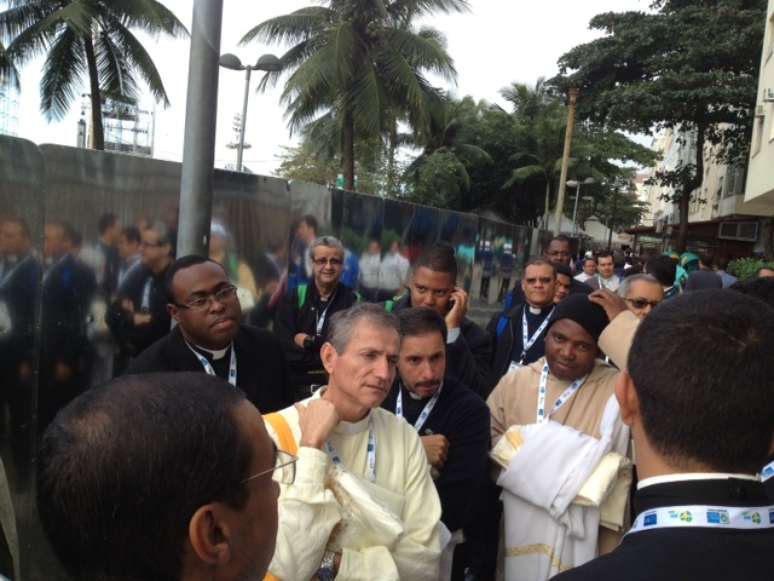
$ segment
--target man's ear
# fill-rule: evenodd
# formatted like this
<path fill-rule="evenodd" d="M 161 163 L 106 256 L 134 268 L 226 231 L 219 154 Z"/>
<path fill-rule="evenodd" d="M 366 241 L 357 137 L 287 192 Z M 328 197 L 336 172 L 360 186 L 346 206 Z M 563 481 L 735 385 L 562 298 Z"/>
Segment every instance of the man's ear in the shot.
<path fill-rule="evenodd" d="M 179 323 L 180 321 L 179 317 L 179 313 L 180 309 L 175 305 L 167 302 L 166 309 L 168 313 L 175 321 Z"/>
<path fill-rule="evenodd" d="M 631 427 L 638 422 L 640 415 L 640 404 L 638 395 L 635 386 L 631 377 L 626 371 L 620 373 L 617 382 L 615 392 L 620 408 L 623 423 Z"/>
<path fill-rule="evenodd" d="M 320 354 L 321 360 L 326 371 L 330 375 L 332 372 L 336 360 L 338 356 L 336 350 L 331 343 L 326 341 L 321 348 Z"/>
<path fill-rule="evenodd" d="M 222 566 L 228 563 L 232 558 L 232 529 L 226 519 L 225 507 L 219 503 L 210 503 L 199 508 L 194 514 L 189 523 L 189 542 L 193 552 L 200 561 L 211 566 Z"/>

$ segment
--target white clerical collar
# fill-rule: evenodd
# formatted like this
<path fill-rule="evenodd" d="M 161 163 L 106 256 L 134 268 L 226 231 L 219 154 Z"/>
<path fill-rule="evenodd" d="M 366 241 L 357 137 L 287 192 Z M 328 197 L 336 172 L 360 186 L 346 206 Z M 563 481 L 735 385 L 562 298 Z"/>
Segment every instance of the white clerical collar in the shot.
<path fill-rule="evenodd" d="M 537 307 L 530 304 L 529 307 L 529 312 L 533 315 L 539 315 L 543 312 L 541 307 Z"/>
<path fill-rule="evenodd" d="M 708 480 L 740 479 L 742 480 L 759 481 L 758 475 L 727 473 L 716 473 L 708 472 L 706 473 L 685 473 L 656 476 L 640 480 L 637 485 L 637 489 L 640 490 L 646 487 L 660 484 L 689 481 Z"/>
<path fill-rule="evenodd" d="M 196 349 L 206 353 L 210 354 L 215 361 L 222 359 L 226 354 L 231 346 L 231 343 L 223 349 L 219 350 L 213 350 L 197 345 L 193 345 Z"/>

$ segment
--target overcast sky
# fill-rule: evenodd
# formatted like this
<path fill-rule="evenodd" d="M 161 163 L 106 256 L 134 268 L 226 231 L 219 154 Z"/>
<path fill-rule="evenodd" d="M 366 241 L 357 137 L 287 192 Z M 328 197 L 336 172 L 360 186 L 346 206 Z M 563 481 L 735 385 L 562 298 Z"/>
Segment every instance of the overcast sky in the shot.
<path fill-rule="evenodd" d="M 457 87 L 450 87 L 458 96 L 471 95 L 477 99 L 500 102 L 499 91 L 514 81 L 533 83 L 540 76 L 550 77 L 557 72 L 556 62 L 559 56 L 576 45 L 593 39 L 596 33 L 588 29 L 589 20 L 598 13 L 610 11 L 647 10 L 650 0 L 471 0 L 471 13 L 436 16 L 428 23 L 445 33 L 458 73 Z M 189 53 L 188 40 L 157 39 L 141 36 L 159 69 L 171 102 L 170 108 L 157 107 L 155 157 L 181 162 Z M 279 100 L 281 87 L 262 93 L 251 92 L 247 123 L 246 141 L 253 147 L 245 152 L 244 161 L 255 173 L 270 174 L 278 164 L 276 157 L 281 145 L 293 145 Z M 255 44 L 239 48 L 238 41 L 251 27 L 266 19 L 315 3 L 311 0 L 262 1 L 225 0 L 221 52 L 234 52 L 245 62 L 255 61 L 260 54 L 268 52 L 282 53 L 286 47 Z M 81 107 L 79 99 L 73 106 L 69 115 L 61 122 L 48 123 L 39 111 L 39 80 L 43 58 L 26 65 L 22 72 L 19 136 L 36 142 L 75 145 Z M 233 139 L 232 121 L 235 114 L 241 112 L 245 73 L 221 69 L 217 131 L 216 167 L 235 162 L 235 152 L 224 147 Z M 193 0 L 162 0 L 190 30 Z M 152 101 L 142 104 L 152 108 Z M 257 80 L 254 74 L 253 88 Z"/>

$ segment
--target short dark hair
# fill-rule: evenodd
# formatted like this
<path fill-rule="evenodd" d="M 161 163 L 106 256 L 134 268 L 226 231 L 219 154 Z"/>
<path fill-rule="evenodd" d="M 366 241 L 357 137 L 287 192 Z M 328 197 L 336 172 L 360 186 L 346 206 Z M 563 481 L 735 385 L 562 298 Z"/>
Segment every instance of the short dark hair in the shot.
<path fill-rule="evenodd" d="M 308 214 L 303 216 L 299 222 L 299 226 L 302 222 L 305 224 L 316 232 L 317 232 L 319 228 L 317 219 L 314 215 Z"/>
<path fill-rule="evenodd" d="M 767 461 L 774 432 L 774 392 L 771 388 L 774 366 L 771 348 L 774 343 L 774 310 L 757 299 L 728 290 L 707 290 L 683 295 L 663 303 L 641 323 L 633 342 L 628 359 L 628 369 L 638 394 L 643 426 L 649 440 L 658 452 L 677 466 L 683 466 L 693 461 L 705 464 L 715 471 L 735 473 L 757 473 Z"/>
<path fill-rule="evenodd" d="M 656 278 L 662 286 L 669 287 L 674 285 L 676 276 L 676 270 L 677 266 L 674 260 L 670 256 L 660 255 L 651 258 L 646 262 L 645 271 L 649 274 Z"/>
<path fill-rule="evenodd" d="M 114 213 L 108 212 L 101 215 L 98 221 L 97 226 L 99 234 L 102 235 L 111 227 L 118 221 L 118 217 Z"/>
<path fill-rule="evenodd" d="M 549 245 L 549 247 L 552 242 L 557 241 L 569 244 L 571 245 L 571 241 L 570 238 L 565 235 L 558 235 L 553 237 L 552 237 L 548 245 Z"/>
<path fill-rule="evenodd" d="M 598 253 L 596 257 L 596 260 L 598 263 L 600 258 L 613 258 L 614 260 L 614 253 L 610 251 L 604 250 Z"/>
<path fill-rule="evenodd" d="M 445 345 L 447 338 L 447 328 L 444 320 L 434 309 L 419 307 L 404 309 L 397 312 L 401 337 L 414 337 L 436 332 L 440 334 Z"/>
<path fill-rule="evenodd" d="M 128 375 L 82 394 L 61 411 L 46 430 L 38 456 L 37 497 L 41 523 L 57 555 L 72 577 L 80 580 L 125 579 L 179 579 L 190 519 L 198 508 L 212 502 L 223 502 L 238 511 L 244 507 L 250 494 L 243 483 L 252 463 L 252 449 L 235 420 L 235 410 L 246 397 L 221 379 L 199 372 Z"/>
<path fill-rule="evenodd" d="M 198 255 L 188 255 L 177 259 L 172 263 L 165 274 L 165 285 L 168 303 L 173 304 L 176 302 L 174 297 L 172 288 L 175 276 L 180 271 L 199 264 L 208 263 L 212 263 L 218 265 L 227 275 L 225 268 L 219 263 L 209 258 Z"/>
<path fill-rule="evenodd" d="M 564 264 L 552 264 L 553 268 L 554 268 L 556 275 L 561 274 L 567 276 L 571 278 L 573 277 L 572 271 L 571 271 L 570 267 Z"/>
<path fill-rule="evenodd" d="M 436 272 L 449 273 L 456 282 L 457 276 L 457 264 L 454 250 L 451 246 L 441 243 L 436 243 L 424 250 L 415 262 L 413 268 L 415 272 L 419 267 L 424 267 Z"/>
<path fill-rule="evenodd" d="M 769 305 L 770 307 L 774 308 L 774 279 L 770 278 L 758 278 L 743 282 L 740 281 L 733 284 L 730 288 L 735 291 L 758 298 Z"/>
<path fill-rule="evenodd" d="M 123 228 L 121 235 L 125 237 L 128 242 L 141 243 L 141 235 L 139 230 L 135 225 L 131 225 Z"/>

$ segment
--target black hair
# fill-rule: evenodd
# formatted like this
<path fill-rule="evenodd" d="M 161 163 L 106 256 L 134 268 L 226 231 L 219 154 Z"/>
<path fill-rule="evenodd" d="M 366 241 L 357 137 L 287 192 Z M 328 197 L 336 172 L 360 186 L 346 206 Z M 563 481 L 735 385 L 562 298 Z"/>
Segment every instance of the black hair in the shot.
<path fill-rule="evenodd" d="M 454 250 L 451 246 L 441 243 L 435 243 L 424 251 L 415 262 L 413 267 L 415 272 L 419 267 L 424 267 L 436 272 L 449 273 L 456 282 L 457 276 L 457 264 Z"/>
<path fill-rule="evenodd" d="M 168 303 L 172 304 L 176 303 L 173 293 L 173 285 L 174 279 L 177 273 L 182 270 L 197 265 L 207 263 L 211 263 L 215 264 L 226 272 L 224 267 L 219 263 L 209 258 L 198 255 L 188 255 L 177 259 L 169 266 L 165 275 L 165 286 Z"/>
<path fill-rule="evenodd" d="M 200 372 L 127 375 L 84 393 L 60 411 L 43 436 L 37 464 L 37 500 L 42 526 L 57 556 L 73 578 L 82 581 L 108 579 L 135 580 L 176 580 L 181 578 L 182 560 L 190 519 L 201 506 L 217 501 L 241 511 L 250 495 L 243 481 L 248 475 L 252 459 L 251 445 L 241 432 L 234 413 L 246 396 L 223 380 Z"/>
<path fill-rule="evenodd" d="M 131 225 L 126 227 L 122 231 L 122 236 L 124 236 L 128 242 L 141 243 L 141 235 L 139 229 L 135 226 Z"/>
<path fill-rule="evenodd" d="M 716 261 L 714 256 L 710 253 L 700 253 L 700 259 L 701 263 L 706 267 L 712 269 L 716 265 Z"/>
<path fill-rule="evenodd" d="M 561 274 L 569 277 L 572 279 L 573 275 L 571 270 L 569 266 L 562 264 L 552 264 L 556 274 Z"/>
<path fill-rule="evenodd" d="M 565 235 L 560 234 L 551 238 L 549 242 L 549 247 L 552 242 L 557 241 L 569 244 L 571 245 L 571 241 L 570 238 Z"/>
<path fill-rule="evenodd" d="M 308 227 L 312 228 L 317 233 L 319 227 L 317 218 L 313 215 L 309 214 L 302 217 L 298 224 L 305 223 Z"/>
<path fill-rule="evenodd" d="M 443 343 L 446 344 L 447 336 L 447 328 L 444 320 L 434 309 L 418 307 L 399 310 L 397 314 L 401 337 L 414 337 L 436 332 L 440 334 L 443 339 Z"/>
<path fill-rule="evenodd" d="M 598 263 L 600 258 L 607 258 L 607 257 L 615 259 L 613 251 L 603 250 L 596 255 L 596 259 Z"/>
<path fill-rule="evenodd" d="M 692 461 L 708 465 L 712 471 L 755 474 L 767 461 L 774 432 L 774 392 L 771 388 L 774 366 L 771 348 L 774 343 L 774 311 L 760 300 L 728 290 L 707 290 L 686 294 L 664 302 L 641 323 L 629 352 L 628 368 L 638 395 L 643 425 L 648 439 L 658 452 L 676 466 L 685 466 Z"/>
<path fill-rule="evenodd" d="M 645 271 L 657 279 L 662 286 L 666 287 L 670 287 L 674 285 L 675 281 L 677 264 L 670 256 L 660 255 L 651 258 L 646 262 Z"/>
<path fill-rule="evenodd" d="M 108 212 L 101 215 L 98 221 L 97 227 L 99 234 L 102 235 L 111 227 L 118 221 L 118 217 L 114 213 Z"/>
<path fill-rule="evenodd" d="M 730 288 L 735 291 L 758 298 L 769 305 L 770 307 L 774 308 L 774 279 L 770 278 L 759 278 L 744 282 L 735 282 Z"/>

